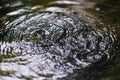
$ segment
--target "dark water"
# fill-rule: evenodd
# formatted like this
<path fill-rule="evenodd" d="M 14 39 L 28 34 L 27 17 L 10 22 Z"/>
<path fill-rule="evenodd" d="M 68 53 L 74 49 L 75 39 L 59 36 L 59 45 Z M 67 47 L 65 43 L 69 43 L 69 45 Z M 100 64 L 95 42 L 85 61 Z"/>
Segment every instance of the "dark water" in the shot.
<path fill-rule="evenodd" d="M 94 1 L 96 0 L 81 0 L 71 1 L 65 0 L 67 1 L 43 0 L 6 0 L 1 0 L 0 3 L 0 80 L 120 80 L 120 63 L 119 59 L 120 55 L 120 10 L 119 12 L 120 6 L 120 1 L 104 0 Z"/>

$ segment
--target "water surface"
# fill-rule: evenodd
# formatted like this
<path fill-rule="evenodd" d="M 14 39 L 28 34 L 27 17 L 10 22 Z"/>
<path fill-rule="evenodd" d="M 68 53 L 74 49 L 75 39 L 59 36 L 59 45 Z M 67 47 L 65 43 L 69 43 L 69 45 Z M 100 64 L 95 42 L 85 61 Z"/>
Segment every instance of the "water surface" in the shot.
<path fill-rule="evenodd" d="M 45 0 L 41 1 L 37 0 L 5 0 L 0 2 L 0 59 L 0 79 L 3 80 L 120 80 L 120 63 L 119 59 L 120 47 L 120 32 L 119 34 L 120 28 L 120 16 L 119 5 L 120 1 L 104 0 L 94 1 L 96 0 L 80 0 L 72 1 L 74 0 L 69 1 Z"/>

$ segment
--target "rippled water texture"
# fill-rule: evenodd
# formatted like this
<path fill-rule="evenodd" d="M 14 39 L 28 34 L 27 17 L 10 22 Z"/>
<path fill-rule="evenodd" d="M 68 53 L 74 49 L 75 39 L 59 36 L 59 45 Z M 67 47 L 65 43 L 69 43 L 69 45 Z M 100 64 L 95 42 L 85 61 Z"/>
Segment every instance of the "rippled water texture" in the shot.
<path fill-rule="evenodd" d="M 111 76 L 115 71 L 119 70 L 119 52 L 120 54 L 119 47 L 120 47 L 119 42 L 120 37 L 119 34 L 119 22 L 115 24 L 107 24 L 107 20 L 101 18 L 101 20 L 97 14 L 96 18 L 93 12 L 93 6 L 97 6 L 94 11 L 98 11 L 99 7 L 93 2 L 75 1 L 54 1 L 50 0 L 49 2 L 45 1 L 26 1 L 20 0 L 9 2 L 5 1 L 1 2 L 0 11 L 5 11 L 2 13 L 0 13 L 1 18 L 0 19 L 0 80 L 108 80 L 119 79 L 119 72 L 117 72 L 117 78 L 108 78 L 110 74 Z M 89 14 L 82 10 L 90 11 L 93 15 Z M 85 6 L 84 8 L 83 10 L 83 6 Z"/>

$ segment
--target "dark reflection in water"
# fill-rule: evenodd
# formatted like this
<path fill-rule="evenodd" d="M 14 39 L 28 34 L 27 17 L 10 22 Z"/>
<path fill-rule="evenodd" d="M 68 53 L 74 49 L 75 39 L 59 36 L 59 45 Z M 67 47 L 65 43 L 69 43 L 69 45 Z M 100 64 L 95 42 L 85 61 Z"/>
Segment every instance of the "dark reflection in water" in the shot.
<path fill-rule="evenodd" d="M 93 0 L 88 0 L 84 1 L 80 0 L 76 1 L 72 1 L 64 0 L 66 1 L 59 0 L 61 1 L 49 0 L 14 0 L 10 1 L 8 0 L 0 1 L 0 15 L 0 73 L 0 79 L 5 80 L 24 80 L 22 79 L 29 80 L 31 79 L 36 80 L 119 80 L 120 74 L 120 64 L 119 60 L 120 54 L 119 56 L 120 50 L 119 52 L 120 47 L 119 40 L 120 42 L 120 37 L 119 30 L 120 32 L 119 14 L 120 12 L 116 9 L 119 9 L 119 1 L 114 2 L 111 0 L 98 1 L 96 2 Z M 88 12 L 84 12 L 84 10 Z"/>
<path fill-rule="evenodd" d="M 111 31 L 118 36 L 118 41 L 120 41 L 120 32 L 119 34 L 120 28 L 120 10 L 119 12 L 120 6 L 120 1 L 118 0 L 113 0 L 115 1 L 111 0 L 102 0 L 104 1 L 100 0 L 102 1 L 97 2 L 97 4 L 95 4 L 93 8 L 87 8 L 86 10 L 96 17 L 101 20 L 101 22 L 105 23 L 109 29 Z M 119 60 L 120 55 L 119 52 L 120 54 L 120 51 L 119 51 L 116 58 L 115 57 L 117 64 L 116 63 L 114 67 L 113 67 L 107 72 L 108 74 L 109 75 L 105 76 L 106 77 L 101 80 L 119 80 L 120 78 L 120 58 Z M 117 44 L 119 45 L 118 49 L 120 49 L 120 43 Z M 91 0 L 87 0 L 89 1 Z"/>
<path fill-rule="evenodd" d="M 96 15 L 105 21 L 108 22 L 110 21 L 114 23 L 111 24 L 120 23 L 120 16 L 119 12 L 120 14 L 119 8 L 120 10 L 120 4 L 119 6 L 120 2 L 119 0 L 112 1 L 114 0 L 104 0 L 106 1 L 102 1 L 95 5 L 95 7 L 90 9 L 91 11 L 94 10 L 92 11 L 97 13 L 96 14 Z M 95 10 L 96 10 L 97 11 L 95 11 Z"/>

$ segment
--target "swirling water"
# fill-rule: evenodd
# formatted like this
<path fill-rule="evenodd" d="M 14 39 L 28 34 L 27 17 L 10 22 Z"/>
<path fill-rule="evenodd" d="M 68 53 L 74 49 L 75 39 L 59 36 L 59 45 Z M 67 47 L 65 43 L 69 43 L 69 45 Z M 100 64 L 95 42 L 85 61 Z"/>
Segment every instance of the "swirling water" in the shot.
<path fill-rule="evenodd" d="M 120 69 L 114 69 L 117 64 L 119 67 L 119 46 L 120 48 L 119 41 L 119 24 L 114 24 L 113 26 L 106 24 L 102 21 L 98 20 L 91 15 L 83 11 L 78 11 L 73 8 L 77 9 L 82 6 L 84 2 L 66 1 L 52 1 L 48 2 L 40 1 L 37 2 L 31 1 L 26 2 L 21 0 L 11 2 L 7 2 L 0 7 L 2 12 L 4 9 L 3 15 L 1 12 L 1 18 L 0 22 L 1 27 L 0 32 L 0 79 L 3 80 L 95 80 L 104 79 L 104 77 L 110 70 L 115 71 Z M 7 9 L 11 9 L 8 12 Z M 42 5 L 38 5 L 38 3 L 41 4 Z"/>

